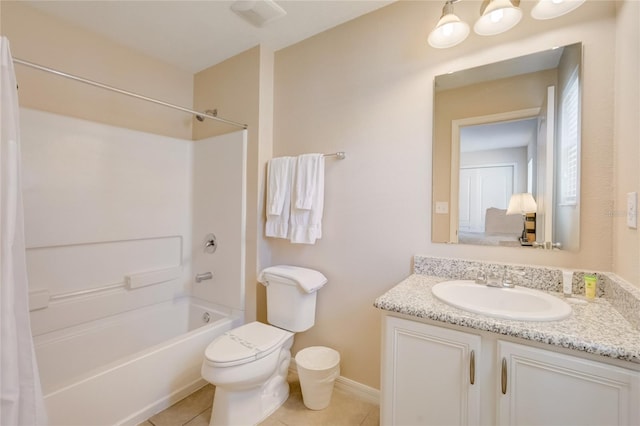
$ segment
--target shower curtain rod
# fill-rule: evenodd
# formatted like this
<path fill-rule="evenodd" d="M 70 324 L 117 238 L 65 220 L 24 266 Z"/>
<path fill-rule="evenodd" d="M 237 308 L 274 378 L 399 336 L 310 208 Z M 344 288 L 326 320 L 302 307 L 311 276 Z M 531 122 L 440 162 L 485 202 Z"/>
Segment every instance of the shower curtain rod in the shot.
<path fill-rule="evenodd" d="M 80 77 L 47 67 L 23 60 L 17 58 L 13 58 L 13 62 L 22 65 L 43 71 L 84 83 L 90 85 L 122 94 L 139 99 L 189 113 L 194 115 L 204 117 L 221 122 L 242 128 L 243 129 L 247 129 L 248 125 L 196 111 L 183 107 L 155 99 L 117 88 L 110 86 L 91 80 Z"/>

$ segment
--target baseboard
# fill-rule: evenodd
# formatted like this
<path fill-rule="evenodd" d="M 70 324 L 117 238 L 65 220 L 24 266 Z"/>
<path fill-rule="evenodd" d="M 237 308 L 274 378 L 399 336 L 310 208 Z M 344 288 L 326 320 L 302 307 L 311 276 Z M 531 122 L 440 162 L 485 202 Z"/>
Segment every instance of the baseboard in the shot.
<path fill-rule="evenodd" d="M 351 395 L 356 398 L 376 405 L 380 405 L 380 392 L 379 390 L 365 385 L 342 376 L 339 376 L 334 383 L 335 388 Z M 298 376 L 296 363 L 295 362 L 295 358 L 292 358 L 289 368 L 289 373 L 295 376 Z"/>

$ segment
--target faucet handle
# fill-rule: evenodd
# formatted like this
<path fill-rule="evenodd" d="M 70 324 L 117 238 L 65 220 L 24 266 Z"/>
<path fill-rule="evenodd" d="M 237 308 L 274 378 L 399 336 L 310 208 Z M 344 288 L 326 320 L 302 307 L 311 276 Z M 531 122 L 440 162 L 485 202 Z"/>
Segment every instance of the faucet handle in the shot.
<path fill-rule="evenodd" d="M 479 269 L 478 268 L 477 273 L 475 280 L 475 283 L 480 284 L 487 284 L 487 276 L 485 272 L 481 269 Z"/>
<path fill-rule="evenodd" d="M 516 268 L 505 268 L 504 273 L 503 282 L 503 286 L 506 287 L 511 288 L 515 287 L 514 280 L 514 275 L 517 275 L 521 277 L 526 277 L 527 273 L 524 270 Z"/>
<path fill-rule="evenodd" d="M 511 271 L 505 270 L 504 276 L 502 282 L 502 286 L 508 288 L 514 288 L 515 286 L 514 281 L 513 283 L 512 273 Z"/>

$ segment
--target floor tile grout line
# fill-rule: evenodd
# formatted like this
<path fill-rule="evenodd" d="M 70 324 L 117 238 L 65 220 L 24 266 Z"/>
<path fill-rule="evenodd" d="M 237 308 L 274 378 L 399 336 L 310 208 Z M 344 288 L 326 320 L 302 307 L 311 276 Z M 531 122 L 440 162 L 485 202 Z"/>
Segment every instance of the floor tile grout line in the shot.
<path fill-rule="evenodd" d="M 187 421 L 183 423 L 182 422 L 182 426 L 188 425 L 188 423 L 192 421 L 196 418 L 204 413 L 211 408 L 211 406 L 207 406 L 204 410 L 198 413 Z"/>

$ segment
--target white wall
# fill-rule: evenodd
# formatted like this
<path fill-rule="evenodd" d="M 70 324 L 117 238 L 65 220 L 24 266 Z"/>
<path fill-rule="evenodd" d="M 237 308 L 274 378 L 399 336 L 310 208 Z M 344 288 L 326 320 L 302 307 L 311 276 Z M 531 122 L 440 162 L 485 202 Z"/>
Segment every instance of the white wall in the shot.
<path fill-rule="evenodd" d="M 238 310 L 244 310 L 245 302 L 245 283 L 246 223 L 246 160 L 247 130 L 207 138 L 194 142 L 192 166 L 193 182 L 193 203 L 191 209 L 193 220 L 193 241 L 191 249 L 193 265 L 193 274 L 212 272 L 213 278 L 199 283 L 193 282 L 193 295 L 217 304 Z M 205 253 L 203 244 L 208 233 L 213 233 L 216 237 L 218 246 L 214 253 Z"/>

